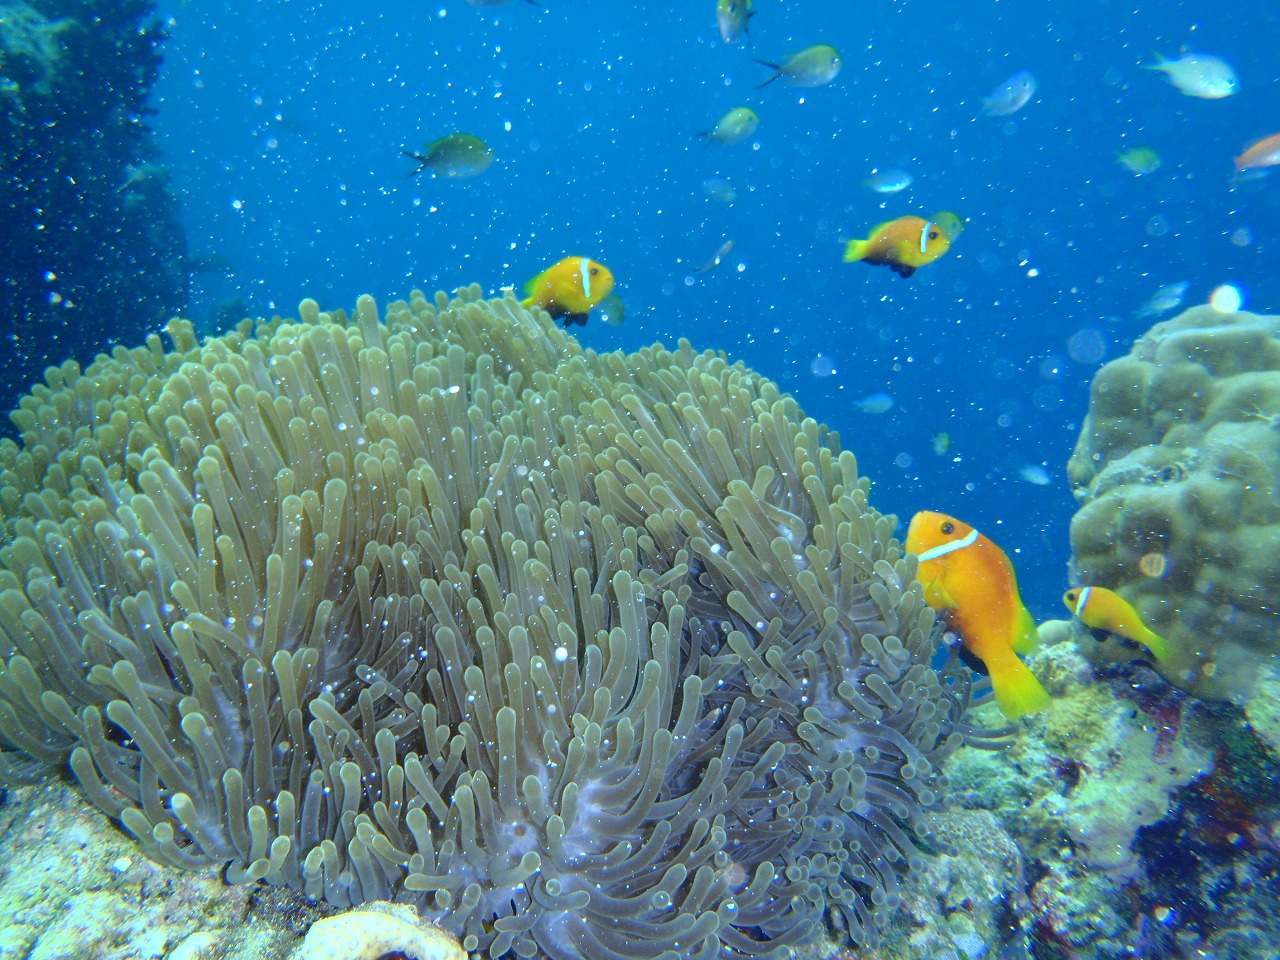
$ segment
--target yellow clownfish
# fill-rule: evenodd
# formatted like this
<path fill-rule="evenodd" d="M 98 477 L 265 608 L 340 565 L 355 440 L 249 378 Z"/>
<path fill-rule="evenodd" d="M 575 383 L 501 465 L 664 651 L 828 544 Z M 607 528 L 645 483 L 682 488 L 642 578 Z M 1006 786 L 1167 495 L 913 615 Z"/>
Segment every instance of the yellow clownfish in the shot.
<path fill-rule="evenodd" d="M 526 283 L 524 289 L 525 299 L 520 302 L 522 307 L 538 306 L 545 310 L 555 319 L 562 319 L 566 329 L 572 324 L 586 325 L 588 313 L 609 295 L 614 285 L 614 276 L 604 265 L 585 257 L 566 257 L 537 275 Z"/>
<path fill-rule="evenodd" d="M 945 224 L 959 224 L 959 218 L 954 214 L 943 212 L 929 220 L 916 216 L 904 216 L 875 227 L 866 239 L 850 241 L 846 246 L 843 258 L 845 262 L 862 261 L 870 264 L 887 266 L 902 277 L 910 277 L 918 267 L 931 263 L 946 253 L 953 238 L 953 232 L 946 229 Z"/>
<path fill-rule="evenodd" d="M 1002 550 L 974 528 L 945 514 L 925 510 L 914 516 L 909 527 L 905 548 L 919 557 L 917 577 L 924 587 L 927 605 L 942 614 L 959 635 L 966 650 L 983 662 L 990 676 L 996 700 L 1004 714 L 1012 721 L 1050 706 L 1049 694 L 1017 655 L 1033 651 L 1037 640 L 1036 624 L 1021 601 L 1012 564 Z"/>
<path fill-rule="evenodd" d="M 1147 628 L 1137 611 L 1117 593 L 1102 587 L 1083 587 L 1070 589 L 1063 596 L 1064 603 L 1070 611 L 1090 628 L 1100 629 L 1141 644 L 1148 649 L 1158 662 L 1166 662 L 1171 658 L 1172 650 L 1169 641 Z"/>

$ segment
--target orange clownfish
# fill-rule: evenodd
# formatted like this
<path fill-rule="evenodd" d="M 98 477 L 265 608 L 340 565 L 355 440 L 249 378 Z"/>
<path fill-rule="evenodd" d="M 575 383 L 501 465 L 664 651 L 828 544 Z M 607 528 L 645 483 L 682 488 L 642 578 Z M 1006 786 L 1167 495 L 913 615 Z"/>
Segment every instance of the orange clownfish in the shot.
<path fill-rule="evenodd" d="M 843 258 L 845 262 L 862 261 L 870 264 L 887 266 L 902 277 L 910 277 L 918 267 L 931 263 L 947 252 L 960 224 L 959 218 L 954 214 L 944 212 L 936 215 L 930 221 L 918 216 L 904 216 L 892 221 L 878 225 L 865 240 L 852 240 L 847 243 Z"/>
<path fill-rule="evenodd" d="M 1089 627 L 1102 630 L 1141 644 L 1147 648 L 1158 662 L 1166 662 L 1171 658 L 1172 650 L 1169 641 L 1147 628 L 1137 611 L 1117 593 L 1102 587 L 1083 587 L 1070 589 L 1063 596 L 1064 603 L 1070 611 Z"/>
<path fill-rule="evenodd" d="M 555 319 L 562 319 L 566 328 L 575 323 L 585 326 L 589 312 L 608 296 L 614 285 L 614 276 L 604 265 L 585 257 L 567 257 L 548 268 L 526 283 L 524 288 L 525 298 L 520 305 L 526 308 L 536 305 L 547 311 Z"/>
<path fill-rule="evenodd" d="M 995 697 L 1004 714 L 1012 721 L 1050 706 L 1050 696 L 1017 654 L 1033 651 L 1037 638 L 1036 624 L 1020 599 L 1015 574 L 1008 557 L 990 540 L 965 523 L 939 512 L 923 511 L 912 517 L 904 547 L 919 557 L 918 578 L 924 587 L 927 605 L 943 615 L 960 636 L 965 649 L 983 662 L 991 679 Z"/>

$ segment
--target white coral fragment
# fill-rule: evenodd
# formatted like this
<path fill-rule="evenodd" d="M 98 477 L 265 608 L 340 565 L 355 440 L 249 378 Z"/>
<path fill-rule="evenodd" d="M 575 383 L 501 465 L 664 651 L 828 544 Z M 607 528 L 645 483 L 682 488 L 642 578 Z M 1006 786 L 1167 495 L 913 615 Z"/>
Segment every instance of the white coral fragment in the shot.
<path fill-rule="evenodd" d="M 374 960 L 387 954 L 397 954 L 415 960 L 466 960 L 467 955 L 456 940 L 439 928 L 424 923 L 418 924 L 394 915 L 366 907 L 322 919 L 313 924 L 291 960 Z"/>

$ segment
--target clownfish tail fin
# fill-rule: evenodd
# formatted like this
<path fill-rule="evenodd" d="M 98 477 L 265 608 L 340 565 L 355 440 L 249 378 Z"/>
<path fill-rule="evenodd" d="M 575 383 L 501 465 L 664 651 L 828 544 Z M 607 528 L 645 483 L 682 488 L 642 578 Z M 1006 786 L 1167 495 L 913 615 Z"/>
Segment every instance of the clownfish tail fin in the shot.
<path fill-rule="evenodd" d="M 846 246 L 843 257 L 843 262 L 855 262 L 863 259 L 865 255 L 866 241 L 862 240 L 850 240 Z"/>
<path fill-rule="evenodd" d="M 1016 653 L 1024 655 L 1034 652 L 1038 643 L 1038 631 L 1036 623 L 1028 611 L 1024 608 L 1019 614 L 1015 638 L 1011 644 Z"/>
<path fill-rule="evenodd" d="M 1165 638 L 1147 629 L 1143 635 L 1137 638 L 1140 642 L 1148 648 L 1158 663 L 1166 664 L 1175 658 L 1173 644 Z"/>
<path fill-rule="evenodd" d="M 1015 657 L 1004 663 L 997 669 L 990 669 L 990 677 L 997 702 L 1001 710 L 1009 720 L 1016 721 L 1027 715 L 1043 711 L 1051 705 L 1051 697 L 1036 677 L 1024 663 Z"/>

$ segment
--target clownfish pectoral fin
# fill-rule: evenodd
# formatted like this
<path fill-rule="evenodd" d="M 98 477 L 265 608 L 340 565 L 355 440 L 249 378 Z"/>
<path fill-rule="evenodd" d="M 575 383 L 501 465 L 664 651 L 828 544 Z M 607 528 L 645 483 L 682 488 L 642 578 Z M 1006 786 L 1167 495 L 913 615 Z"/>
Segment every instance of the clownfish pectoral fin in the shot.
<path fill-rule="evenodd" d="M 993 668 L 988 664 L 993 690 L 1000 709 L 1009 720 L 1016 721 L 1027 715 L 1048 709 L 1052 702 L 1050 696 L 1036 677 L 1022 661 L 1014 656 L 1003 661 Z"/>
<path fill-rule="evenodd" d="M 586 326 L 588 319 L 588 313 L 564 313 L 560 318 L 563 322 L 564 328 L 567 329 L 573 325 L 577 325 Z"/>
<path fill-rule="evenodd" d="M 959 605 L 954 598 L 945 588 L 942 583 L 942 577 L 925 584 L 925 601 L 931 608 L 945 616 L 958 609 Z"/>
<path fill-rule="evenodd" d="M 894 261 L 889 264 L 892 270 L 904 278 L 908 278 L 912 276 L 916 270 L 916 267 L 905 263 Z"/>

